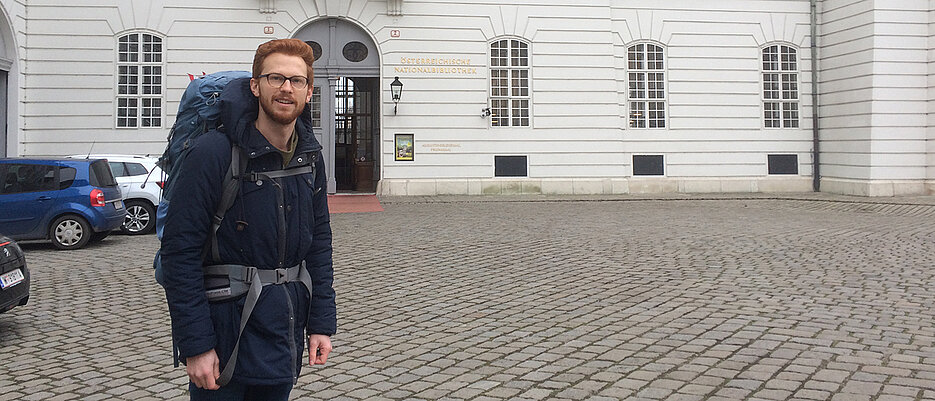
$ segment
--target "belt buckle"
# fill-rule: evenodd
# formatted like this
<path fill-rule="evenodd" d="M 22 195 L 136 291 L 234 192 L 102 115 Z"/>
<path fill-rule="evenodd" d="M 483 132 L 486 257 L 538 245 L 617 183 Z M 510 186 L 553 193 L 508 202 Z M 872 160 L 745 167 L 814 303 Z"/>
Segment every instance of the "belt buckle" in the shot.
<path fill-rule="evenodd" d="M 287 282 L 288 274 L 288 273 L 287 269 L 281 268 L 277 268 L 279 269 L 275 269 L 276 275 L 276 283 L 274 284 L 282 284 Z"/>

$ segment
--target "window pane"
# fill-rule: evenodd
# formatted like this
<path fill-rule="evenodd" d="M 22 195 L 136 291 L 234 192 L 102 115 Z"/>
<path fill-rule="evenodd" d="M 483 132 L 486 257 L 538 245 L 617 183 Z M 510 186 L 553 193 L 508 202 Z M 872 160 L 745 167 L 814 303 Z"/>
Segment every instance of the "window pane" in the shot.
<path fill-rule="evenodd" d="M 764 99 L 780 99 L 780 89 L 779 74 L 775 73 L 763 73 L 764 85 Z"/>
<path fill-rule="evenodd" d="M 660 70 L 664 69 L 663 54 L 662 48 L 659 46 L 651 45 L 647 45 L 647 52 L 646 57 L 647 63 L 647 69 L 654 70 Z"/>
<path fill-rule="evenodd" d="M 132 176 L 137 175 L 144 175 L 149 174 L 147 170 L 142 164 L 138 163 L 125 163 L 126 170 L 128 175 Z"/>
<path fill-rule="evenodd" d="M 653 99 L 661 99 L 665 98 L 664 92 L 665 94 L 664 73 L 648 73 L 647 78 L 648 98 Z"/>
<path fill-rule="evenodd" d="M 646 102 L 630 102 L 630 128 L 646 128 Z"/>
<path fill-rule="evenodd" d="M 781 106 L 783 106 L 782 115 L 783 123 L 783 127 L 788 128 L 798 128 L 798 104 L 795 102 L 786 102 Z"/>
<path fill-rule="evenodd" d="M 782 74 L 782 99 L 787 100 L 794 100 L 798 99 L 797 74 Z"/>
<path fill-rule="evenodd" d="M 126 170 L 124 163 L 120 162 L 108 162 L 110 168 L 114 177 L 123 177 L 129 175 Z"/>
<path fill-rule="evenodd" d="M 764 105 L 764 115 L 765 127 L 770 128 L 780 128 L 780 117 L 779 102 L 765 102 Z"/>
<path fill-rule="evenodd" d="M 512 105 L 512 126 L 528 126 L 529 124 L 528 100 L 513 100 Z"/>
<path fill-rule="evenodd" d="M 321 128 L 321 87 L 313 87 L 313 92 L 311 101 L 312 121 L 312 126 L 316 128 Z"/>
<path fill-rule="evenodd" d="M 787 46 L 781 46 L 781 67 L 782 71 L 797 71 L 796 52 L 794 48 Z"/>
<path fill-rule="evenodd" d="M 629 95 L 630 99 L 645 99 L 646 97 L 645 89 L 646 89 L 646 73 L 629 73 Z"/>
<path fill-rule="evenodd" d="M 511 96 L 519 96 L 524 97 L 528 96 L 528 70 L 513 70 L 511 83 L 512 91 Z"/>
<path fill-rule="evenodd" d="M 648 107 L 648 122 L 649 128 L 665 128 L 665 102 L 649 102 Z"/>
<path fill-rule="evenodd" d="M 645 68 L 644 59 L 644 44 L 640 44 L 632 46 L 628 49 L 628 68 L 630 69 L 641 70 Z"/>
<path fill-rule="evenodd" d="M 491 122 L 492 126 L 509 126 L 509 101 L 505 99 L 493 99 L 491 102 Z"/>
<path fill-rule="evenodd" d="M 779 70 L 779 65 L 778 46 L 770 46 L 763 49 L 763 71 L 774 71 Z"/>

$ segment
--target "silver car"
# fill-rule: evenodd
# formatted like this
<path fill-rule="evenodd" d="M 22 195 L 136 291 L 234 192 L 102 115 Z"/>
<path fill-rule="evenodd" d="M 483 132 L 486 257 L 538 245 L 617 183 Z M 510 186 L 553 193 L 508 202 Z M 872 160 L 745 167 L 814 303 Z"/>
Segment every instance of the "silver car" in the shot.
<path fill-rule="evenodd" d="M 68 157 L 79 158 L 102 158 L 107 159 L 115 178 L 122 193 L 127 212 L 126 220 L 121 228 L 122 232 L 132 235 L 148 234 L 154 231 L 156 219 L 156 207 L 161 199 L 164 182 L 162 171 L 156 164 L 158 158 L 145 156 L 106 154 L 94 154 L 90 155 L 74 155 Z"/>

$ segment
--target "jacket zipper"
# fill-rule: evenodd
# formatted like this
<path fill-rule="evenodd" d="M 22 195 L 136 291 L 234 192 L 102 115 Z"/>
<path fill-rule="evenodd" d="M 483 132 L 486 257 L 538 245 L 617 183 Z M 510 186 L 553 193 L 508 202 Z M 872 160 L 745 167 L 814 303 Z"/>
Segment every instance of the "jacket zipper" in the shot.
<path fill-rule="evenodd" d="M 294 384 L 296 383 L 298 378 L 296 368 L 297 363 L 299 363 L 297 359 L 297 349 L 295 339 L 295 319 L 292 298 L 289 293 L 287 283 L 280 285 L 282 288 L 286 297 L 289 313 L 289 342 L 291 355 L 292 357 L 291 362 L 292 376 L 294 380 Z"/>
<path fill-rule="evenodd" d="M 285 241 L 286 237 L 285 233 L 286 229 L 283 188 L 279 179 L 273 179 L 271 180 L 277 189 L 278 212 L 277 215 L 277 228 L 279 241 L 278 242 L 278 268 L 283 268 L 284 264 L 286 245 Z"/>
<path fill-rule="evenodd" d="M 278 244 L 278 267 L 283 269 L 286 246 L 285 242 L 286 236 L 284 201 L 284 194 L 283 188 L 279 179 L 271 179 L 277 190 L 278 211 L 277 216 L 278 223 L 277 227 L 279 239 Z M 297 374 L 296 370 L 297 356 L 297 349 L 295 343 L 295 319 L 293 302 L 288 290 L 287 286 L 284 282 L 281 286 L 286 297 L 289 313 L 289 341 L 291 357 L 291 367 L 294 384 L 297 382 Z"/>

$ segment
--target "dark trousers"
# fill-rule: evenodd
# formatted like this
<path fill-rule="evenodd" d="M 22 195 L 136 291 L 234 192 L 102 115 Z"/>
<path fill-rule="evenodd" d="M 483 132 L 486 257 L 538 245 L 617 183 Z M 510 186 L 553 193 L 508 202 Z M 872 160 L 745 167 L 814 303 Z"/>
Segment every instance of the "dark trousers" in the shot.
<path fill-rule="evenodd" d="M 190 401 L 288 401 L 289 395 L 293 386 L 291 383 L 278 385 L 264 386 L 249 386 L 233 382 L 216 390 L 207 390 L 196 387 L 193 383 L 189 383 Z"/>

